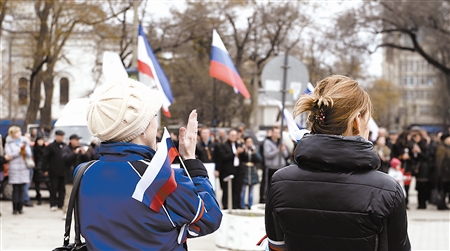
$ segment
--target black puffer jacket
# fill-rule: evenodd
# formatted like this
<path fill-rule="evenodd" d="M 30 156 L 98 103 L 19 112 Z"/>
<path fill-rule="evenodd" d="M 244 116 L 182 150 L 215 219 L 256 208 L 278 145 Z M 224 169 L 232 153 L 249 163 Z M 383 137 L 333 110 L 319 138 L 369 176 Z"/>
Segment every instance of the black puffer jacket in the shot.
<path fill-rule="evenodd" d="M 373 148 L 372 143 L 360 137 L 348 137 L 324 135 L 306 135 L 299 143 L 295 151 L 295 160 L 297 164 L 286 167 L 276 172 L 271 180 L 266 207 L 266 230 L 271 246 L 284 245 L 287 250 L 411 250 L 407 230 L 407 221 L 405 201 L 401 186 L 392 178 L 386 174 L 376 170 L 380 165 L 380 160 Z"/>

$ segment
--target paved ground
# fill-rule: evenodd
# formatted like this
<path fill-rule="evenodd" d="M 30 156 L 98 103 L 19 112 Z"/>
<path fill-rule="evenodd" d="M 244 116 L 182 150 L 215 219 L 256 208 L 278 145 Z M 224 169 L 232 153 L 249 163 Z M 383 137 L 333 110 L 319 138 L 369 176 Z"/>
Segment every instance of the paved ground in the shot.
<path fill-rule="evenodd" d="M 12 203 L 9 201 L 0 201 L 0 208 L 2 216 L 0 218 L 0 250 L 49 250 L 62 244 L 62 240 L 64 229 L 64 224 L 61 211 L 51 212 L 49 208 L 48 201 L 44 201 L 43 205 L 24 208 L 24 214 L 20 215 L 12 215 Z M 450 211 L 438 211 L 435 206 L 430 206 L 425 210 L 416 210 L 417 203 L 415 190 L 411 189 L 411 200 L 410 209 L 408 215 L 409 224 L 408 229 L 413 250 L 450 250 Z M 188 240 L 189 250 L 200 251 L 224 250 L 215 246 L 215 242 L 216 234 L 207 236 L 196 239 Z M 35 195 L 30 190 L 30 197 Z M 218 191 L 218 199 L 222 195 Z M 255 193 L 259 190 L 255 188 Z M 248 240 L 254 242 L 256 240 Z M 255 200 L 257 201 L 257 194 Z"/>

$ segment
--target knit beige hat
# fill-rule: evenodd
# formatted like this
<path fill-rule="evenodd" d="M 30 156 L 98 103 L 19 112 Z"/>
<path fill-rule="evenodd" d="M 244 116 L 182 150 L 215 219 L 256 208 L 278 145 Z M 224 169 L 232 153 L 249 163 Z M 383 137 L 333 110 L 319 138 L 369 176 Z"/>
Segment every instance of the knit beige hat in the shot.
<path fill-rule="evenodd" d="M 87 115 L 88 126 L 93 136 L 98 138 L 101 142 L 128 142 L 134 139 L 144 132 L 150 122 L 156 115 L 162 105 L 162 92 L 153 90 L 141 83 L 132 79 L 122 79 L 112 84 L 96 90 L 91 100 Z"/>

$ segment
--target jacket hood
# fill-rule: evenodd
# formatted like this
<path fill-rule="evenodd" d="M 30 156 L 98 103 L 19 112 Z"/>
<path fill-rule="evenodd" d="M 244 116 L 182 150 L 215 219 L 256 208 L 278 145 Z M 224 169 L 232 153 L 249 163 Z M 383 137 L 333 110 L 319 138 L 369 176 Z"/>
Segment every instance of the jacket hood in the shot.
<path fill-rule="evenodd" d="M 135 161 L 145 159 L 151 160 L 155 154 L 155 150 L 149 147 L 148 146 L 125 142 L 118 142 L 116 143 L 101 143 L 99 148 L 100 160 L 105 161 Z"/>
<path fill-rule="evenodd" d="M 381 162 L 376 152 L 374 151 L 372 142 L 366 140 L 360 136 L 345 136 L 318 134 L 307 134 L 301 139 L 296 148 L 294 154 L 296 163 L 301 167 L 325 171 L 337 172 L 344 171 L 344 172 L 362 170 L 377 169 L 381 166 Z"/>

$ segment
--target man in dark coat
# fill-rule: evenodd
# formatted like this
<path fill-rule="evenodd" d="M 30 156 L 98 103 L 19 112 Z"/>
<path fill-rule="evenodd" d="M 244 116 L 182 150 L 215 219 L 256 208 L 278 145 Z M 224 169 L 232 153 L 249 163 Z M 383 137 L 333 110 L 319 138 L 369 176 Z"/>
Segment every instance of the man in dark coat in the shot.
<path fill-rule="evenodd" d="M 72 134 L 69 139 L 70 140 L 69 144 L 65 146 L 62 150 L 62 158 L 64 162 L 65 166 L 65 190 L 66 192 L 64 200 L 63 213 L 67 212 L 67 207 L 72 189 L 73 185 L 73 172 L 78 165 L 84 162 L 90 161 L 90 157 L 87 153 L 88 146 L 84 147 L 85 146 L 80 146 L 79 139 L 82 139 L 76 134 Z"/>
<path fill-rule="evenodd" d="M 228 209 L 228 191 L 227 187 L 228 183 L 223 179 L 232 174 L 234 177 L 232 181 L 232 204 L 233 209 L 237 209 L 241 207 L 240 200 L 240 194 L 242 189 L 243 169 L 240 165 L 238 155 L 244 151 L 242 145 L 236 142 L 237 138 L 237 132 L 235 129 L 231 129 L 228 134 L 228 140 L 224 143 L 219 146 L 220 165 L 218 167 L 220 182 L 223 193 L 222 200 L 222 204 L 224 209 Z"/>
<path fill-rule="evenodd" d="M 49 144 L 45 150 L 42 159 L 42 169 L 44 172 L 44 176 L 49 176 L 50 190 L 50 206 L 52 211 L 56 211 L 58 208 L 62 209 L 64 203 L 65 191 L 65 165 L 62 158 L 62 150 L 65 145 L 64 141 L 64 137 L 65 133 L 58 129 L 55 133 L 55 141 Z"/>
<path fill-rule="evenodd" d="M 207 128 L 203 128 L 200 132 L 200 141 L 197 143 L 196 148 L 196 157 L 204 163 L 214 163 L 215 161 L 215 156 L 217 148 L 217 145 L 213 142 L 211 142 L 210 137 L 210 130 Z"/>

